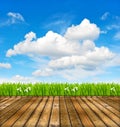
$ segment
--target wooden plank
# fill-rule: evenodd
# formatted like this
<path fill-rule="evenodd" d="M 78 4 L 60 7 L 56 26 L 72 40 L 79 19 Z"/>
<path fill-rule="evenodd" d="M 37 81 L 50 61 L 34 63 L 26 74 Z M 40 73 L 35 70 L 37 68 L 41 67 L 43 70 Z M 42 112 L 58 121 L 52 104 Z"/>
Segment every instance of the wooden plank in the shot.
<path fill-rule="evenodd" d="M 94 124 L 96 127 L 106 127 L 106 126 L 103 121 L 101 121 L 97 115 L 91 110 L 87 104 L 82 101 L 81 97 L 76 97 L 76 98 L 81 106 L 87 114 L 88 116 Z"/>
<path fill-rule="evenodd" d="M 117 110 L 120 111 L 120 103 L 117 103 L 113 100 L 109 99 L 109 97 L 99 97 L 100 100 L 101 98 L 101 100 L 109 105 L 110 105 Z"/>
<path fill-rule="evenodd" d="M 109 97 L 110 100 L 120 104 L 120 97 L 114 96 L 113 97 Z M 106 98 L 107 98 L 107 97 L 106 96 Z"/>
<path fill-rule="evenodd" d="M 9 99 L 9 97 L 0 97 L 0 103 L 1 103 Z"/>
<path fill-rule="evenodd" d="M 65 102 L 64 97 L 61 96 L 60 99 L 60 126 L 63 127 L 71 127 L 71 125 L 68 113 L 67 108 Z"/>
<path fill-rule="evenodd" d="M 20 99 L 21 98 L 17 98 L 13 97 L 11 98 L 10 98 L 5 101 L 1 103 L 0 104 L 0 110 L 1 112 L 4 108 L 4 111 L 6 107 L 10 105 L 16 101 Z"/>
<path fill-rule="evenodd" d="M 83 126 L 76 111 L 72 103 L 71 98 L 73 97 L 65 97 L 66 106 L 67 108 L 70 119 L 71 123 L 71 126 L 76 127 L 83 127 Z"/>
<path fill-rule="evenodd" d="M 43 97 L 42 101 L 41 101 L 35 110 L 35 111 L 28 120 L 24 126 L 27 127 L 31 127 L 29 126 L 34 127 L 35 127 L 38 121 L 40 116 L 41 116 L 41 114 L 43 111 L 45 105 L 48 98 L 49 97 Z"/>
<path fill-rule="evenodd" d="M 32 101 L 30 106 L 31 107 L 27 108 L 27 110 L 23 110 L 25 111 L 21 114 L 20 113 L 21 116 L 14 124 L 12 127 L 17 127 L 24 126 L 24 125 L 28 120 L 31 116 L 31 115 L 34 111 L 35 109 L 38 105 L 42 98 L 40 97 L 35 98 L 37 97 L 34 98 L 36 99 L 34 102 Z"/>
<path fill-rule="evenodd" d="M 33 97 L 30 101 L 29 101 L 19 110 L 12 116 L 4 123 L 0 126 L 3 127 L 8 127 L 12 126 L 15 122 L 16 121 L 17 121 L 20 116 L 27 110 L 32 103 L 35 103 L 33 102 L 37 99 Z M 22 124 L 22 123 L 21 122 L 21 124 Z"/>
<path fill-rule="evenodd" d="M 83 97 L 84 98 L 80 98 L 85 102 L 86 102 L 86 103 L 95 113 L 95 114 L 99 116 L 100 120 L 101 120 L 107 125 L 105 126 L 114 127 L 118 127 L 111 119 L 102 112 L 100 111 L 102 110 L 100 110 L 91 102 L 87 99 Z"/>
<path fill-rule="evenodd" d="M 48 127 L 50 115 L 51 114 L 51 110 L 53 101 L 53 97 L 52 96 L 48 98 L 48 102 L 47 102 L 43 111 L 39 120 L 37 124 L 37 127 Z"/>
<path fill-rule="evenodd" d="M 108 110 L 97 102 L 98 101 L 93 101 L 95 100 L 90 97 L 87 97 L 89 101 L 90 100 L 96 107 L 98 107 L 100 111 L 104 113 L 111 119 L 111 124 L 112 122 L 112 121 L 116 123 L 118 125 L 120 125 L 120 119 L 114 114 L 110 111 Z"/>
<path fill-rule="evenodd" d="M 119 127 L 120 121 L 120 110 L 111 105 L 113 105 L 113 104 L 118 106 L 119 104 L 119 97 L 108 97 L 108 100 L 107 97 L 84 97 L 86 96 L 80 97 L 67 97 L 62 96 L 58 97 L 59 96 L 51 97 L 29 97 L 31 96 L 24 97 L 26 96 L 22 97 L 18 96 L 20 97 L 2 97 L 2 101 L 4 105 L 5 103 L 7 107 L 1 108 L 0 113 L 0 127 L 11 127 L 9 126 L 18 127 L 23 127 L 21 126 L 28 127 L 61 127 L 72 127 L 70 126 L 77 127 L 83 127 L 81 126 L 90 127 L 94 126 L 99 127 L 103 127 L 107 126 L 112 127 Z"/>
<path fill-rule="evenodd" d="M 120 117 L 120 111 L 117 110 L 110 105 L 109 105 L 106 103 L 100 100 L 100 98 L 96 97 L 92 97 L 93 99 L 107 109 L 113 113 L 117 116 Z"/>
<path fill-rule="evenodd" d="M 10 111 L 14 109 L 15 111 L 21 101 L 24 101 L 25 99 L 26 98 L 20 98 L 22 99 L 18 98 L 20 99 L 16 98 L 15 99 L 15 100 L 12 104 L 8 106 L 3 110 L 1 111 L 0 118 L 2 114 L 2 116 L 8 114 L 9 114 Z M 29 100 L 29 98 L 26 99 L 26 100 Z"/>
<path fill-rule="evenodd" d="M 0 102 L 8 97 L 5 96 L 0 96 Z"/>
<path fill-rule="evenodd" d="M 60 123 L 59 118 L 59 98 L 60 97 L 56 96 L 54 98 L 52 110 L 51 116 L 50 120 L 49 127 L 59 127 Z"/>
<path fill-rule="evenodd" d="M 15 100 L 16 99 L 15 95 L 14 97 L 7 97 L 6 99 L 6 96 L 2 102 L 0 102 L 0 106 L 2 104 L 6 104 L 8 102 L 12 100 Z"/>
<path fill-rule="evenodd" d="M 81 106 L 82 105 L 79 105 L 78 101 L 73 97 L 72 96 L 72 101 L 75 108 L 78 113 L 80 119 L 81 119 L 83 126 L 88 127 L 94 127 L 94 125 L 87 115 L 86 113 Z"/>
<path fill-rule="evenodd" d="M 11 115 L 14 115 L 20 108 L 24 106 L 24 104 L 30 100 L 30 98 L 28 99 L 23 98 L 21 99 L 20 100 L 16 102 L 16 106 L 15 104 L 13 108 L 13 105 L 11 106 L 12 108 L 10 111 L 9 109 L 7 113 L 6 111 L 6 110 L 3 110 L 1 111 L 0 124 L 2 124 L 6 121 L 11 117 L 13 116 Z M 9 105 L 7 108 L 8 110 L 8 107 L 10 107 Z M 4 113 L 5 111 L 6 113 Z"/>
<path fill-rule="evenodd" d="M 13 100 L 13 98 L 9 98 L 4 101 L 0 103 L 0 108 L 4 105 L 9 103 L 9 102 Z"/>

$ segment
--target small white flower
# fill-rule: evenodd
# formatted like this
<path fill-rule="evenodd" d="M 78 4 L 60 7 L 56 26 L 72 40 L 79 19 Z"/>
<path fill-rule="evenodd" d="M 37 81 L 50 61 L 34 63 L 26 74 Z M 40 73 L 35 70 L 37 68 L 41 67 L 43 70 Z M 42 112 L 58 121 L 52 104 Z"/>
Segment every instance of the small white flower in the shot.
<path fill-rule="evenodd" d="M 74 87 L 74 88 L 77 92 L 78 88 L 78 87 Z"/>
<path fill-rule="evenodd" d="M 31 91 L 31 87 L 26 88 L 29 90 L 27 91 Z"/>
<path fill-rule="evenodd" d="M 75 92 L 76 90 L 73 88 L 71 91 Z"/>
<path fill-rule="evenodd" d="M 16 89 L 18 90 L 17 91 L 21 90 L 21 87 L 20 87 Z"/>
<path fill-rule="evenodd" d="M 71 91 L 75 92 L 78 91 L 78 87 L 74 87 Z"/>
<path fill-rule="evenodd" d="M 68 91 L 69 91 L 69 88 L 67 87 L 63 90 Z"/>
<path fill-rule="evenodd" d="M 26 89 L 23 91 L 28 93 L 28 89 Z"/>
<path fill-rule="evenodd" d="M 20 86 L 19 88 L 17 88 L 18 93 L 19 92 L 22 92 L 22 90 Z"/>
<path fill-rule="evenodd" d="M 114 87 L 113 86 L 110 90 L 115 92 L 116 91 Z"/>

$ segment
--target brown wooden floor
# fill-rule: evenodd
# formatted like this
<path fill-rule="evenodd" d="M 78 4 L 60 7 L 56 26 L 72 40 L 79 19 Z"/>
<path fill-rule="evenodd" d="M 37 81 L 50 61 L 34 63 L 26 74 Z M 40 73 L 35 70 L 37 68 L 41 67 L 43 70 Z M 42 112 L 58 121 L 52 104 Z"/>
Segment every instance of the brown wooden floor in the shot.
<path fill-rule="evenodd" d="M 59 96 L 54 97 L 50 96 L 52 97 L 0 97 L 0 127 L 120 127 L 120 97 L 96 97 L 98 96 L 90 97 L 57 97 Z"/>

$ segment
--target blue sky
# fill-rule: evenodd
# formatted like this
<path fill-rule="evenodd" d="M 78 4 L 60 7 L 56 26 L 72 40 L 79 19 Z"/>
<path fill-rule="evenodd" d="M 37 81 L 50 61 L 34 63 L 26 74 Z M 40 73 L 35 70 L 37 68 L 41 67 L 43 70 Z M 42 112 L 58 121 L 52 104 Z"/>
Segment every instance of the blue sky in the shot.
<path fill-rule="evenodd" d="M 120 1 L 118 0 L 76 0 L 10 0 L 1 0 L 0 3 L 0 82 L 42 82 L 120 82 L 120 18 L 120 7 L 119 9 Z"/>

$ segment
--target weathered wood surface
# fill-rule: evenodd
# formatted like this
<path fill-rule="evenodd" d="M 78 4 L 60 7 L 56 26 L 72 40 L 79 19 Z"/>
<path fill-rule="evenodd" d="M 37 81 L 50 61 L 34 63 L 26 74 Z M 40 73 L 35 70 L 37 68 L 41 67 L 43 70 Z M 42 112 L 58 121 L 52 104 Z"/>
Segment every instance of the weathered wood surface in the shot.
<path fill-rule="evenodd" d="M 72 97 L 54 96 L 56 97 L 51 96 L 47 97 L 48 96 L 42 97 L 12 97 L 2 97 L 4 96 L 0 97 L 0 127 L 120 127 L 120 97 L 117 96 L 113 97 L 104 97 L 92 96 L 94 97 L 86 96 L 88 97 L 82 96 Z"/>

